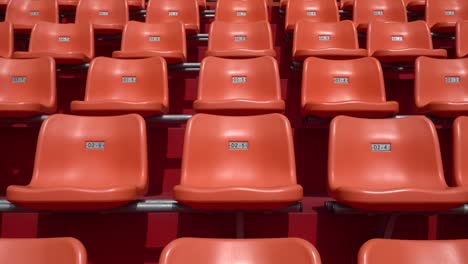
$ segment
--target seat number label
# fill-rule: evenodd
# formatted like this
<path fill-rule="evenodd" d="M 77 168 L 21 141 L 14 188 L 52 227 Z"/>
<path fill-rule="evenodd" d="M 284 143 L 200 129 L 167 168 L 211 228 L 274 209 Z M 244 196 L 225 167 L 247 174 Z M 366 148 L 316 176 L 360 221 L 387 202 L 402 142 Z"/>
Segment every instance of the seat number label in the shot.
<path fill-rule="evenodd" d="M 238 17 L 246 17 L 247 16 L 247 12 L 245 11 L 237 11 L 236 14 Z"/>
<path fill-rule="evenodd" d="M 392 36 L 391 39 L 393 42 L 402 42 L 403 40 L 403 36 Z"/>
<path fill-rule="evenodd" d="M 247 81 L 247 77 L 243 76 L 233 76 L 232 79 L 232 83 L 236 84 L 239 83 L 246 83 Z"/>
<path fill-rule="evenodd" d="M 177 11 L 169 11 L 168 15 L 170 16 L 174 16 L 172 17 L 177 16 L 179 15 L 179 12 Z"/>
<path fill-rule="evenodd" d="M 371 144 L 371 151 L 376 152 L 390 152 L 391 150 L 391 144 Z"/>
<path fill-rule="evenodd" d="M 123 76 L 122 79 L 122 83 L 136 83 L 137 81 L 137 77 L 133 76 Z"/>
<path fill-rule="evenodd" d="M 108 16 L 109 14 L 109 12 L 107 11 L 99 11 L 98 15 L 101 16 Z"/>
<path fill-rule="evenodd" d="M 317 11 L 307 11 L 306 14 L 308 16 L 317 16 Z"/>
<path fill-rule="evenodd" d="M 39 16 L 40 14 L 40 12 L 38 11 L 30 11 L 29 15 L 30 13 L 30 16 Z"/>
<path fill-rule="evenodd" d="M 249 143 L 247 142 L 229 142 L 229 150 L 248 150 L 249 146 Z"/>
<path fill-rule="evenodd" d="M 384 11 L 382 10 L 374 10 L 373 13 L 373 15 L 378 16 L 383 16 L 384 15 Z"/>
<path fill-rule="evenodd" d="M 335 77 L 333 78 L 334 84 L 349 84 L 349 78 L 347 77 Z"/>
<path fill-rule="evenodd" d="M 86 149 L 91 150 L 103 150 L 105 146 L 104 142 L 92 141 L 88 141 L 84 143 L 86 144 L 85 145 Z"/>
<path fill-rule="evenodd" d="M 331 40 L 331 36 L 329 35 L 319 35 L 319 41 L 329 41 Z"/>
<path fill-rule="evenodd" d="M 454 16 L 455 14 L 455 10 L 446 10 L 445 13 L 446 16 Z"/>
<path fill-rule="evenodd" d="M 70 42 L 71 38 L 72 37 L 66 36 L 59 36 L 58 39 L 59 42 Z"/>
<path fill-rule="evenodd" d="M 458 76 L 446 76 L 445 79 L 445 83 L 453 84 L 454 83 L 460 83 L 460 77 Z"/>
<path fill-rule="evenodd" d="M 149 36 L 149 41 L 152 42 L 159 42 L 161 40 L 160 36 Z"/>
<path fill-rule="evenodd" d="M 27 77 L 23 76 L 13 76 L 11 80 L 13 84 L 14 83 L 26 83 L 27 81 Z"/>
<path fill-rule="evenodd" d="M 238 36 L 234 36 L 234 40 L 235 42 L 239 42 L 246 41 L 246 38 L 248 37 L 239 35 Z"/>

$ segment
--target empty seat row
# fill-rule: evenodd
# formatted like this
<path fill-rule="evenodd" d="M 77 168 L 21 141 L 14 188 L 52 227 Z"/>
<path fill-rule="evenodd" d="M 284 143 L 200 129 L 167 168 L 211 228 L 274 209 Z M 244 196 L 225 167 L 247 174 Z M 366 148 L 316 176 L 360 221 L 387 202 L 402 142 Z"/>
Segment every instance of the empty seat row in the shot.
<path fill-rule="evenodd" d="M 453 176 L 455 186 L 448 186 L 445 179 L 437 133 L 434 124 L 424 116 L 387 119 L 365 119 L 343 116 L 334 118 L 330 127 L 328 162 L 328 190 L 331 197 L 344 204 L 358 209 L 372 211 L 445 211 L 468 203 L 468 167 L 464 161 L 468 154 L 468 116 L 455 119 L 453 132 L 454 152 Z M 7 188 L 6 197 L 9 201 L 21 207 L 36 210 L 83 210 L 115 208 L 143 198 L 147 192 L 149 179 L 148 170 L 146 125 L 142 117 L 135 114 L 105 117 L 76 116 L 57 114 L 51 116 L 44 121 L 39 133 L 33 174 L 30 182 L 27 186 L 12 185 Z M 209 210 L 272 210 L 282 208 L 301 201 L 303 197 L 303 188 L 297 183 L 292 128 L 284 115 L 274 114 L 247 116 L 228 116 L 197 114 L 189 120 L 185 132 L 180 183 L 173 188 L 174 199 L 180 203 L 191 208 Z"/>
<path fill-rule="evenodd" d="M 305 60 L 303 70 L 301 107 L 304 116 L 313 116 L 323 118 L 330 118 L 340 115 L 348 115 L 358 117 L 388 117 L 396 115 L 399 110 L 398 102 L 387 101 L 382 68 L 377 59 L 368 57 L 352 60 L 329 60 L 312 57 Z M 105 115 L 135 113 L 145 116 L 159 115 L 169 112 L 167 69 L 165 61 L 160 57 L 127 60 L 98 57 L 92 61 L 89 67 L 84 101 L 71 101 L 71 111 L 76 114 L 95 115 Z M 274 58 L 266 56 L 252 59 L 227 59 L 207 56 L 201 63 L 197 100 L 192 104 L 195 112 L 229 115 L 247 115 L 285 112 L 285 103 L 281 98 L 281 86 L 278 65 Z M 0 59 L 0 65 L 3 70 L 0 76 L 2 97 L 0 101 L 0 117 L 19 118 L 56 113 L 56 84 L 55 63 L 49 56 L 36 59 L 17 60 Z M 468 102 L 466 98 L 468 59 L 456 59 L 450 60 L 421 57 L 416 60 L 414 92 L 415 96 L 414 113 L 447 118 L 468 115 Z"/>
<path fill-rule="evenodd" d="M 94 37 L 93 28 L 88 24 L 62 24 L 41 22 L 36 24 L 31 33 L 28 52 L 13 51 L 13 31 L 10 23 L 0 23 L 0 33 L 2 37 L 0 44 L 0 57 L 11 58 L 36 58 L 42 56 L 51 56 L 60 64 L 77 64 L 86 63 L 94 58 Z M 140 22 L 130 21 L 126 25 L 123 31 L 121 50 L 113 52 L 113 57 L 133 59 L 160 56 L 165 58 L 168 63 L 179 63 L 187 61 L 187 47 L 184 27 L 180 22 L 157 24 L 149 24 Z M 261 21 L 249 23 L 232 23 L 217 21 L 212 23 L 206 55 L 230 58 L 248 58 L 262 56 L 276 56 L 273 44 L 271 28 L 269 22 Z"/>
<path fill-rule="evenodd" d="M 369 24 L 374 21 L 387 22 L 407 22 L 407 15 L 405 5 L 402 0 L 352 0 L 350 1 L 345 1 L 344 5 L 348 7 L 347 3 L 354 3 L 353 14 L 353 21 L 359 31 L 366 31 Z M 337 3 L 335 0 L 296 0 L 294 1 L 288 1 L 287 6 L 285 26 L 287 32 L 292 32 L 297 22 L 304 19 L 316 22 L 339 22 L 339 17 Z M 426 0 L 426 15 L 425 20 L 432 32 L 454 32 L 456 23 L 461 20 L 468 20 L 468 2 L 461 0 L 450 0 L 446 1 L 432 0 Z"/>
<path fill-rule="evenodd" d="M 228 264 L 243 263 L 247 264 L 258 263 L 280 264 L 290 262 L 297 264 L 322 264 L 320 254 L 314 246 L 307 241 L 299 238 L 238 239 L 183 238 L 179 238 L 166 245 L 160 255 L 159 264 L 216 264 L 221 262 Z M 414 263 L 437 264 L 441 263 L 460 264 L 466 263 L 468 247 L 468 240 L 407 240 L 371 239 L 361 246 L 357 260 L 357 264 L 379 264 L 394 263 L 409 264 Z M 30 239 L 0 239 L 0 262 L 5 263 L 25 264 L 33 262 L 37 264 L 87 264 L 88 259 L 86 249 L 81 242 L 73 238 L 46 238 Z M 232 254 L 234 248 L 236 254 Z"/>
<path fill-rule="evenodd" d="M 98 33 L 116 33 L 121 32 L 126 24 L 129 20 L 129 14 L 126 0 L 105 1 L 80 0 L 77 7 L 75 23 L 89 23 L 93 25 L 94 30 Z M 7 8 L 5 20 L 13 24 L 15 31 L 20 32 L 29 32 L 37 22 L 44 22 L 59 23 L 59 18 L 58 5 L 57 0 L 22 0 L 20 1 L 10 1 Z M 188 33 L 197 33 L 200 29 L 200 21 L 198 4 L 196 0 L 155 0 L 149 2 L 146 14 L 146 23 L 158 23 L 181 22 L 184 24 L 185 28 Z"/>

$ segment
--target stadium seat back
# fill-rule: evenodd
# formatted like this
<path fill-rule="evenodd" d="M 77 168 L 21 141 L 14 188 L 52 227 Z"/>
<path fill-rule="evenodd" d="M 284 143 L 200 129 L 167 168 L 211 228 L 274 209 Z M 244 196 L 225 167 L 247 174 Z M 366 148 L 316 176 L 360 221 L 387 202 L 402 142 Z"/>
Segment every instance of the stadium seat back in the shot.
<path fill-rule="evenodd" d="M 78 52 L 83 54 L 90 58 L 94 58 L 94 38 L 93 29 L 90 24 L 61 24 L 44 22 L 36 24 L 31 33 L 31 38 L 28 51 L 33 53 L 50 52 L 61 53 Z"/>
<path fill-rule="evenodd" d="M 369 54 L 373 54 L 376 50 L 401 50 L 414 48 L 427 49 L 433 49 L 430 31 L 424 21 L 416 21 L 414 22 L 405 23 L 391 22 L 374 22 L 369 25 L 368 34 L 367 46 Z"/>
<path fill-rule="evenodd" d="M 455 47 L 456 55 L 458 58 L 462 58 L 467 56 L 468 54 L 468 21 L 459 21 L 456 26 L 456 43 Z"/>
<path fill-rule="evenodd" d="M 161 56 L 168 56 L 167 60 L 170 62 L 170 58 L 177 56 L 183 56 L 179 60 L 185 61 L 187 57 L 186 39 L 184 25 L 180 22 L 158 24 L 151 24 L 133 21 L 130 21 L 126 26 L 123 32 L 121 54 L 130 53 L 137 55 L 137 53 L 153 52 Z M 177 53 L 174 56 L 173 53 Z"/>
<path fill-rule="evenodd" d="M 38 109 L 38 113 L 42 109 L 45 113 L 51 113 L 55 111 L 56 107 L 56 69 L 54 60 L 48 56 L 36 59 L 18 60 L 0 58 L 0 104 L 6 103 L 11 104 L 19 104 L 15 107 L 21 107 L 22 104 L 37 104 L 41 109 Z M 13 113 L 1 113 L 0 116 L 13 115 Z M 7 111 L 2 105 L 0 112 Z M 15 110 L 10 108 L 10 112 Z"/>
<path fill-rule="evenodd" d="M 405 5 L 403 0 L 354 0 L 353 15 L 353 20 L 356 25 L 363 25 L 368 24 L 374 21 L 378 21 L 383 22 L 387 21 L 398 22 L 407 22 L 407 18 Z"/>
<path fill-rule="evenodd" d="M 454 178 L 456 186 L 460 186 L 464 187 L 468 186 L 468 165 L 466 161 L 468 154 L 468 117 L 462 116 L 456 119 L 453 125 L 453 142 L 454 172 Z"/>
<path fill-rule="evenodd" d="M 216 20 L 220 21 L 233 22 L 247 22 L 264 21 L 268 21 L 269 17 L 268 12 L 268 8 L 266 0 L 255 0 L 251 1 L 247 0 L 218 0 L 216 8 Z"/>
<path fill-rule="evenodd" d="M 358 264 L 384 264 L 397 263 L 404 264 L 421 263 L 432 264 L 445 263 L 448 261 L 452 264 L 461 264 L 465 263 L 468 256 L 468 240 L 434 240 L 430 241 L 426 240 L 407 240 L 385 239 L 372 239 L 365 243 L 360 249 L 358 259 Z"/>
<path fill-rule="evenodd" d="M 423 107 L 431 102 L 437 102 L 468 103 L 468 59 L 455 59 L 451 60 L 443 59 L 437 59 L 426 57 L 420 57 L 416 60 L 415 69 L 415 98 L 417 107 Z"/>
<path fill-rule="evenodd" d="M 302 92 L 302 106 L 304 107 L 307 102 L 334 102 L 355 101 L 382 102 L 386 102 L 383 74 L 380 64 L 376 59 L 370 57 L 352 60 L 328 60 L 310 57 L 306 60 L 303 67 Z"/>
<path fill-rule="evenodd" d="M 35 24 L 39 22 L 46 22 L 59 23 L 59 12 L 57 0 L 26 0 L 16 1 L 14 0 L 9 2 L 7 8 L 5 17 L 5 21 L 12 23 L 15 29 L 24 30 L 28 30 L 32 29 Z"/>
<path fill-rule="evenodd" d="M 188 123 L 185 136 L 181 180 L 181 184 L 190 187 L 217 188 L 243 187 L 247 188 L 257 186 L 268 188 L 296 184 L 296 176 L 291 127 L 288 120 L 283 115 L 273 114 L 254 116 L 220 116 L 201 114 L 196 114 Z"/>
<path fill-rule="evenodd" d="M 157 23 L 178 22 L 182 22 L 184 25 L 187 33 L 198 33 L 200 29 L 200 23 L 199 6 L 197 0 L 150 0 L 147 7 L 146 23 Z"/>
<path fill-rule="evenodd" d="M 146 138 L 146 123 L 140 116 L 134 114 L 130 115 L 106 117 L 86 117 L 57 114 L 50 117 L 43 123 L 39 135 L 33 174 L 30 186 L 36 188 L 86 188 L 90 189 L 109 188 L 123 186 L 136 186 L 139 193 L 147 191 L 147 161 Z"/>
<path fill-rule="evenodd" d="M 0 41 L 0 58 L 9 58 L 11 57 L 14 50 L 14 37 L 13 28 L 11 24 L 12 23 L 5 22 L 1 22 L 0 25 L 0 39 L 3 41 Z"/>
<path fill-rule="evenodd" d="M 273 44 L 271 28 L 268 22 L 264 21 L 245 23 L 232 23 L 217 21 L 211 22 L 211 24 L 207 55 L 209 56 L 232 57 L 244 58 L 262 56 L 274 56 L 276 55 Z"/>
<path fill-rule="evenodd" d="M 435 29 L 437 32 L 437 28 L 450 28 L 455 29 L 455 26 L 458 21 L 468 20 L 468 1 L 450 0 L 441 1 L 435 0 L 426 0 L 425 20 L 429 27 Z"/>
<path fill-rule="evenodd" d="M 245 100 L 262 100 L 281 99 L 281 91 L 278 64 L 275 59 L 271 57 L 263 57 L 239 60 L 237 59 L 225 59 L 213 57 L 207 57 L 202 61 L 199 81 L 198 100 L 234 100 L 238 99 Z"/>
<path fill-rule="evenodd" d="M 30 263 L 41 264 L 61 264 L 65 263 L 70 264 L 87 264 L 87 255 L 86 250 L 82 243 L 73 238 L 64 238 L 14 239 L 5 238 L 0 240 L 0 262 L 5 263 L 26 264 Z"/>
<path fill-rule="evenodd" d="M 194 238 L 182 238 L 174 241 L 167 245 L 161 254 L 160 260 L 159 264 L 181 264 L 185 263 L 200 264 L 211 264 L 218 263 L 220 257 L 235 249 L 236 254 L 231 254 L 229 258 L 223 258 L 223 263 L 228 264 L 240 263 L 277 264 L 289 263 L 300 264 L 320 264 L 321 262 L 319 254 L 315 248 L 308 242 L 304 240 L 296 238 L 255 239 L 216 239 Z"/>
<path fill-rule="evenodd" d="M 85 101 L 116 100 L 139 102 L 149 100 L 163 102 L 168 106 L 168 91 L 167 68 L 164 59 L 160 57 L 156 57 L 145 59 L 126 60 L 103 57 L 98 57 L 92 61 L 89 68 L 86 89 Z"/>
<path fill-rule="evenodd" d="M 293 1 L 288 1 L 285 21 L 286 31 L 290 32 L 294 30 L 295 24 L 302 19 L 306 19 L 315 22 L 339 22 L 339 15 L 338 10 L 337 1 L 333 0 L 295 0 Z"/>
<path fill-rule="evenodd" d="M 447 189 L 443 171 L 439 143 L 435 127 L 429 119 L 420 116 L 416 116 L 398 119 L 363 119 L 341 116 L 333 120 L 330 129 L 328 179 L 329 189 L 332 193 L 340 188 L 356 188 L 360 190 L 386 190 L 420 188 L 434 190 L 443 190 Z"/>
<path fill-rule="evenodd" d="M 129 19 L 129 14 L 127 0 L 98 1 L 92 0 L 80 0 L 76 9 L 76 23 L 91 23 L 96 31 L 105 33 L 107 31 L 121 31 Z"/>

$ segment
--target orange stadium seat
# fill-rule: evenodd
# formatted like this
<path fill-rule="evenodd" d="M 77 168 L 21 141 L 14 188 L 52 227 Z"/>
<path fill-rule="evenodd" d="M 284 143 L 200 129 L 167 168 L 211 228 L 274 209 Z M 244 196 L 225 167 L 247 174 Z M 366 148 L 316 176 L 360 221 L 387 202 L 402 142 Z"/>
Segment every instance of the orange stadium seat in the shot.
<path fill-rule="evenodd" d="M 468 20 L 468 1 L 460 0 L 446 0 L 442 1 L 438 0 L 426 0 L 425 20 L 431 30 L 435 32 L 454 32 L 456 27 L 456 22 L 464 20 Z"/>
<path fill-rule="evenodd" d="M 359 48 L 357 32 L 352 22 L 348 20 L 347 21 L 323 23 L 304 20 L 300 20 L 296 25 L 294 33 L 293 50 L 293 59 L 296 61 L 302 61 L 308 57 L 316 57 L 332 59 L 351 59 L 367 56 L 367 50 Z"/>
<path fill-rule="evenodd" d="M 442 49 L 433 49 L 431 34 L 425 22 L 423 21 L 416 21 L 414 22 L 405 23 L 393 22 L 374 22 L 369 25 L 367 43 L 367 48 L 370 56 L 376 57 L 378 59 L 382 62 L 413 62 L 417 57 L 424 56 L 439 58 L 443 58 L 447 57 L 447 51 Z"/>
<path fill-rule="evenodd" d="M 1 38 L 0 45 L 0 58 L 9 58 L 12 56 L 14 49 L 14 36 L 13 27 L 11 23 L 5 22 L 0 22 L 0 40 Z"/>
<path fill-rule="evenodd" d="M 17 1 L 14 0 L 9 2 L 6 10 L 5 21 L 12 23 L 15 31 L 24 32 L 29 32 L 33 28 L 36 23 L 41 22 L 46 22 L 59 23 L 59 12 L 57 0 L 25 0 Z"/>
<path fill-rule="evenodd" d="M 328 188 L 330 196 L 338 201 L 358 209 L 373 211 L 432 211 L 447 210 L 460 206 L 468 201 L 468 188 L 449 187 L 445 181 L 439 144 L 436 129 L 430 120 L 425 117 L 419 116 L 391 119 L 361 119 L 352 117 L 340 116 L 332 121 L 330 129 L 328 176 Z"/>
<path fill-rule="evenodd" d="M 264 56 L 276 56 L 273 43 L 271 28 L 269 23 L 265 21 L 252 22 L 248 23 L 232 23 L 217 21 L 212 22 L 209 34 L 208 47 L 206 54 L 206 56 L 212 56 L 230 58 L 244 58 Z"/>
<path fill-rule="evenodd" d="M 302 90 L 302 104 L 303 114 L 326 118 L 334 117 L 338 115 L 346 115 L 360 117 L 386 117 L 393 116 L 399 111 L 399 106 L 397 102 L 386 102 L 385 88 L 383 74 L 380 64 L 375 58 L 370 57 L 352 60 L 327 60 L 311 57 L 306 60 L 303 67 Z"/>
<path fill-rule="evenodd" d="M 45 114 L 53 114 L 56 110 L 56 68 L 53 59 L 49 57 L 44 57 L 36 59 L 20 60 L 6 59 L 0 58 L 0 118 L 22 118 Z"/>
<path fill-rule="evenodd" d="M 14 52 L 13 57 L 22 59 L 27 58 L 36 58 L 44 56 L 49 56 L 54 58 L 58 64 L 78 64 L 90 62 L 94 56 L 94 40 L 93 29 L 90 24 L 59 24 L 44 22 L 36 24 L 31 33 L 31 37 L 28 51 L 24 52 L 20 51 Z"/>
<path fill-rule="evenodd" d="M 168 112 L 169 103 L 168 94 L 168 80 L 166 64 L 163 58 L 159 57 L 154 57 L 145 59 L 125 60 L 102 57 L 98 57 L 92 61 L 88 73 L 86 88 L 85 101 L 73 101 L 71 104 L 71 109 L 73 113 L 85 115 L 115 115 L 122 114 L 135 113 L 145 116 L 149 116 Z"/>
<path fill-rule="evenodd" d="M 197 99 L 194 103 L 193 108 L 198 112 L 226 115 L 261 114 L 275 112 L 284 112 L 285 108 L 285 104 L 281 97 L 281 88 L 279 70 L 276 60 L 271 57 L 261 57 L 249 59 L 227 59 L 212 57 L 206 57 L 201 64 Z"/>
<path fill-rule="evenodd" d="M 50 117 L 43 122 L 39 134 L 33 174 L 31 181 L 28 186 L 20 186 L 12 185 L 7 188 L 7 199 L 14 204 L 25 208 L 37 210 L 86 210 L 115 208 L 126 204 L 140 198 L 145 195 L 148 187 L 146 124 L 141 116 L 134 114 L 121 116 L 103 117 L 86 117 L 57 114 Z"/>
<path fill-rule="evenodd" d="M 427 57 L 420 57 L 416 60 L 415 69 L 415 101 L 417 111 L 421 114 L 426 114 L 440 117 L 451 118 L 461 115 L 468 115 L 468 62 L 468 58 L 448 60 L 449 59 L 435 59 Z"/>
<path fill-rule="evenodd" d="M 468 258 L 468 240 L 405 240 L 383 239 L 372 239 L 365 243 L 360 249 L 358 259 L 358 264 L 389 264 L 393 263 L 406 264 L 422 263 L 429 264 L 450 263 L 451 264 L 464 264 Z"/>
<path fill-rule="evenodd" d="M 382 22 L 407 22 L 407 18 L 406 9 L 402 0 L 354 0 L 353 17 L 353 21 L 357 27 L 358 31 L 366 31 L 369 24 L 375 21 Z"/>
<path fill-rule="evenodd" d="M 200 30 L 200 23 L 199 6 L 197 0 L 150 0 L 147 7 L 146 19 L 146 23 L 158 23 L 177 22 L 181 22 L 184 24 L 186 32 L 190 34 L 198 33 Z"/>
<path fill-rule="evenodd" d="M 129 59 L 145 58 L 159 56 L 164 57 L 168 64 L 175 63 L 186 62 L 187 56 L 186 39 L 184 25 L 180 22 L 155 24 L 151 24 L 133 21 L 129 21 L 123 31 L 121 50 L 113 52 L 113 57 L 118 58 L 131 58 Z"/>
<path fill-rule="evenodd" d="M 303 239 L 295 238 L 244 239 L 219 239 L 197 238 L 180 238 L 173 241 L 166 246 L 161 254 L 159 264 L 184 264 L 188 263 L 195 264 L 219 264 L 221 259 L 223 264 L 251 263 L 266 264 L 282 264 L 286 263 L 303 264 L 321 264 L 320 255 L 313 245 Z M 224 257 L 227 253 L 230 257 Z M 232 253 L 235 248 L 235 254 Z"/>
<path fill-rule="evenodd" d="M 112 34 L 121 32 L 129 19 L 129 14 L 127 0 L 100 1 L 90 0 L 80 0 L 76 9 L 76 23 L 89 23 L 93 25 L 95 33 L 102 34 Z"/>
<path fill-rule="evenodd" d="M 132 9 L 144 9 L 146 5 L 146 1 L 144 0 L 127 0 L 128 7 Z M 59 6 L 64 7 L 76 7 L 78 4 L 80 0 L 58 0 L 58 2 Z"/>
<path fill-rule="evenodd" d="M 424 10 L 425 6 L 426 0 L 403 0 L 404 5 L 405 5 L 408 10 Z M 341 8 L 344 10 L 351 10 L 353 9 L 354 1 L 356 0 L 342 0 L 340 1 L 341 5 Z"/>
<path fill-rule="evenodd" d="M 453 125 L 453 161 L 454 159 L 453 168 L 454 182 L 456 186 L 464 187 L 468 187 L 468 164 L 466 160 L 468 156 L 468 117 L 464 116 L 459 116 L 455 121 Z"/>
<path fill-rule="evenodd" d="M 292 130 L 288 119 L 280 114 L 272 114 L 252 116 L 222 116 L 202 114 L 197 114 L 190 119 L 187 125 L 184 143 L 180 184 L 174 187 L 174 198 L 179 202 L 190 207 L 202 209 L 231 210 L 244 210 L 253 209 L 257 210 L 281 208 L 302 200 L 302 187 L 296 183 L 296 174 Z"/>
<path fill-rule="evenodd" d="M 456 42 L 455 47 L 456 55 L 458 58 L 462 58 L 467 56 L 468 54 L 468 21 L 459 21 L 456 26 Z"/>
<path fill-rule="evenodd" d="M 0 263 L 29 264 L 33 263 L 36 264 L 87 264 L 87 253 L 85 248 L 81 242 L 76 239 L 68 237 L 63 238 L 42 238 L 16 239 L 6 238 L 0 239 Z"/>
<path fill-rule="evenodd" d="M 309 20 L 315 22 L 339 22 L 339 17 L 338 8 L 336 0 L 297 0 L 293 1 L 288 1 L 286 12 L 285 24 L 285 28 L 288 33 L 294 31 L 295 26 L 297 22 L 303 19 Z"/>
<path fill-rule="evenodd" d="M 218 0 L 216 7 L 216 21 L 235 22 L 246 22 L 267 21 L 269 20 L 267 0 L 255 0 L 251 1 L 239 0 Z"/>

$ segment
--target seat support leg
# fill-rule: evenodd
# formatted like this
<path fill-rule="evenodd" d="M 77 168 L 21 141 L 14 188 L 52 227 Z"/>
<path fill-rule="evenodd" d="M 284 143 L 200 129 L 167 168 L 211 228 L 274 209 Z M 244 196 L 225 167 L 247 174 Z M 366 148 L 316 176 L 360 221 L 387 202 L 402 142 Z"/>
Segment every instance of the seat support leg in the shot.
<path fill-rule="evenodd" d="M 245 238 L 245 213 L 243 212 L 236 212 L 236 238 L 242 239 L 240 238 Z"/>
<path fill-rule="evenodd" d="M 392 215 L 388 215 L 382 216 L 381 222 L 381 226 L 379 229 L 379 237 L 382 237 L 386 239 L 390 239 L 392 236 L 394 230 L 395 224 L 399 216 L 398 214 L 390 214 Z"/>

